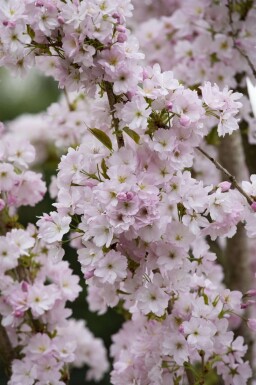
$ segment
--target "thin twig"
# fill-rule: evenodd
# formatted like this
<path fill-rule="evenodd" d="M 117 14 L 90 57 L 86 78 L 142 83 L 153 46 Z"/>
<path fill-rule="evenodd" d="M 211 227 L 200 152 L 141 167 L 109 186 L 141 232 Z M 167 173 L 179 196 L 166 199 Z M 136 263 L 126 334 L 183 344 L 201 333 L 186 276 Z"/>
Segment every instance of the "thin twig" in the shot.
<path fill-rule="evenodd" d="M 113 125 L 115 130 L 115 134 L 117 138 L 118 149 L 119 148 L 124 147 L 124 140 L 122 132 L 119 127 L 119 119 L 115 117 L 115 111 L 116 97 L 113 91 L 113 89 L 112 84 L 106 81 L 104 81 L 104 85 L 107 95 L 111 113 Z"/>
<path fill-rule="evenodd" d="M 213 163 L 216 167 L 218 169 L 224 173 L 232 184 L 246 199 L 249 205 L 251 205 L 254 201 L 241 187 L 238 183 L 235 177 L 226 169 L 216 160 L 203 150 L 202 148 L 198 147 L 197 148 L 198 152 L 199 151 Z"/>
<path fill-rule="evenodd" d="M 235 38 L 237 34 L 234 29 L 234 25 L 233 21 L 232 12 L 233 1 L 232 0 L 228 0 L 228 10 L 230 26 L 231 26 L 232 38 L 234 46 L 234 47 L 241 55 L 246 61 L 252 72 L 255 78 L 256 78 L 256 70 L 248 55 L 246 55 L 244 51 L 238 46 L 236 41 Z"/>

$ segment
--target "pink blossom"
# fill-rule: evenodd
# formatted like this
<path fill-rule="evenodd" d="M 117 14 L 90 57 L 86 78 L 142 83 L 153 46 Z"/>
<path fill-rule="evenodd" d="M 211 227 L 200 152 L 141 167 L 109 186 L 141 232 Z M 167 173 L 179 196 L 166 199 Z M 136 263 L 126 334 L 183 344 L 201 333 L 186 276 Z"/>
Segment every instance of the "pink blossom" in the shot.
<path fill-rule="evenodd" d="M 112 284 L 117 280 L 119 280 L 125 278 L 127 274 L 126 271 L 127 265 L 127 261 L 126 259 L 121 253 L 113 251 L 110 251 L 99 263 L 99 264 L 94 271 L 94 276 L 99 277 L 102 283 L 107 282 L 111 284 Z"/>
<path fill-rule="evenodd" d="M 50 215 L 44 215 L 37 223 L 39 227 L 39 234 L 40 238 L 42 238 L 47 242 L 52 243 L 57 241 L 61 241 L 63 235 L 69 231 L 69 225 L 71 221 L 71 218 L 66 216 L 62 217 L 56 212 L 51 212 Z"/>
<path fill-rule="evenodd" d="M 222 192 L 226 192 L 229 191 L 230 187 L 231 187 L 231 183 L 227 181 L 225 181 L 220 183 L 219 183 L 218 187 L 220 187 Z"/>

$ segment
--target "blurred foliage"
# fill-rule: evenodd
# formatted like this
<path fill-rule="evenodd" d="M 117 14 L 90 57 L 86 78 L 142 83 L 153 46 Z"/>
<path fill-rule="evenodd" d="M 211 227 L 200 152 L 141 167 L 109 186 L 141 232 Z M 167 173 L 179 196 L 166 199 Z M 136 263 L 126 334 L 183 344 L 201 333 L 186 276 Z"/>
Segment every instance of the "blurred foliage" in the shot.
<path fill-rule="evenodd" d="M 51 78 L 46 78 L 37 72 L 33 70 L 24 78 L 13 77 L 6 69 L 2 68 L 0 70 L 0 120 L 3 121 L 10 120 L 24 113 L 36 113 L 45 110 L 49 105 L 57 100 L 60 94 L 60 92 L 55 83 Z"/>
<path fill-rule="evenodd" d="M 4 69 L 0 69 L 0 84 L 1 88 L 0 99 L 0 121 L 4 121 L 11 120 L 20 115 L 26 113 L 35 113 L 46 110 L 49 105 L 58 100 L 60 93 L 55 82 L 50 78 L 46 78 L 34 71 L 33 71 L 24 79 L 13 77 Z M 65 259 L 69 261 L 75 274 L 80 275 L 80 283 L 84 290 L 80 294 L 79 299 L 73 303 L 68 305 L 72 307 L 74 317 L 85 319 L 88 326 L 95 336 L 100 337 L 104 340 L 105 346 L 109 348 L 111 341 L 111 336 L 120 328 L 123 318 L 113 310 L 109 310 L 106 314 L 99 316 L 97 314 L 89 312 L 87 303 L 85 299 L 86 293 L 85 282 L 81 275 L 80 268 L 76 255 L 76 251 L 70 247 L 66 247 Z M 53 202 L 47 193 L 44 199 L 34 207 L 22 207 L 19 211 L 19 220 L 24 226 L 28 223 L 35 223 L 43 212 L 48 212 L 53 210 L 52 204 Z M 49 158 L 43 164 L 35 169 L 43 174 L 45 180 L 48 186 L 52 175 L 56 174 L 58 159 L 50 154 Z M 72 371 L 70 385 L 91 385 L 95 383 L 85 381 L 86 368 L 82 369 L 75 369 Z M 7 385 L 7 380 L 4 374 L 4 370 L 0 368 L 0 385 Z M 108 374 L 99 384 L 106 385 L 110 383 Z"/>

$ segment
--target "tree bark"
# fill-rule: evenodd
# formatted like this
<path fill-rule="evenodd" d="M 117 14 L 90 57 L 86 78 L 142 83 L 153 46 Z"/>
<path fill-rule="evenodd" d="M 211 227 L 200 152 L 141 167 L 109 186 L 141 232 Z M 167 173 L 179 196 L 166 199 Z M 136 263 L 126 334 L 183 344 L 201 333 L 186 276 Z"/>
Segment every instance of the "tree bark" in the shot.
<path fill-rule="evenodd" d="M 227 239 L 226 246 L 224 252 L 224 265 L 226 284 L 232 290 L 238 290 L 244 293 L 251 288 L 253 276 L 250 266 L 250 262 L 248 246 L 248 239 L 244 228 L 242 224 L 239 224 L 237 228 L 237 232 L 233 238 Z M 219 156 L 220 162 L 236 179 L 239 183 L 243 180 L 248 180 L 249 176 L 248 169 L 247 170 L 240 131 L 236 131 L 230 136 L 226 136 L 222 139 L 219 150 Z M 252 335 L 247 325 L 243 322 L 240 327 L 238 333 L 243 336 L 248 347 L 247 358 L 252 366 L 253 358 L 253 340 Z M 246 316 L 249 317 L 248 310 Z"/>
<path fill-rule="evenodd" d="M 5 328 L 1 325 L 2 318 L 0 315 L 0 359 L 2 362 L 7 375 L 9 376 L 11 372 L 11 365 L 12 361 L 14 358 L 14 354 L 12 346 L 9 338 Z"/>

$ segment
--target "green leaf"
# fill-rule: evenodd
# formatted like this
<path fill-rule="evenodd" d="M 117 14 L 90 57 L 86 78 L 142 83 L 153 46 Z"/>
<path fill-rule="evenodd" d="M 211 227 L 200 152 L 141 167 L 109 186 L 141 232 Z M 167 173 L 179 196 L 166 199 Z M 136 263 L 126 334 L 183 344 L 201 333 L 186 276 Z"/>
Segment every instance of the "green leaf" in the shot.
<path fill-rule="evenodd" d="M 111 151 L 112 151 L 112 143 L 110 139 L 107 134 L 103 131 L 99 129 L 95 128 L 89 129 L 89 131 L 104 145 Z"/>
<path fill-rule="evenodd" d="M 129 135 L 138 145 L 140 141 L 140 137 L 139 134 L 138 134 L 133 130 L 127 127 L 126 126 L 123 130 L 125 131 L 127 135 Z"/>
<path fill-rule="evenodd" d="M 179 221 L 182 221 L 183 216 L 186 214 L 186 209 L 183 204 L 179 202 L 177 205 L 178 215 Z"/>
<path fill-rule="evenodd" d="M 88 178 L 96 180 L 101 182 L 102 180 L 95 174 L 88 173 L 84 170 L 81 170 L 80 172 L 85 175 L 89 177 Z"/>
<path fill-rule="evenodd" d="M 208 297 L 204 292 L 203 294 L 204 302 L 207 306 L 209 303 Z"/>
<path fill-rule="evenodd" d="M 106 165 L 105 159 L 103 159 L 101 163 L 102 175 L 105 179 L 110 179 L 108 175 L 107 176 L 107 171 L 108 169 Z"/>
<path fill-rule="evenodd" d="M 31 25 L 27 25 L 27 32 L 31 39 L 33 40 L 35 38 L 35 34 L 34 30 L 29 26 Z"/>

